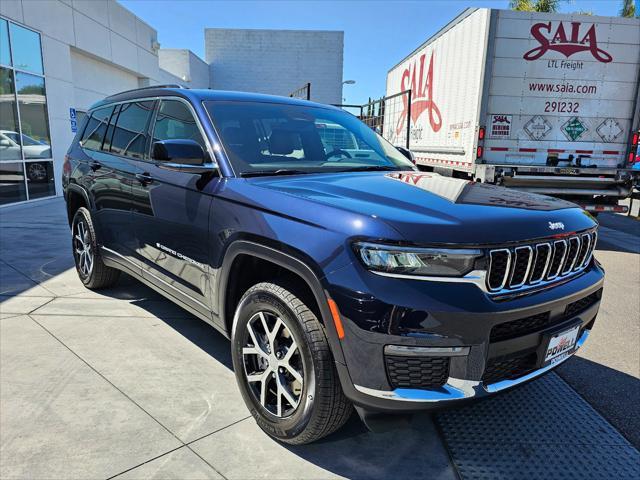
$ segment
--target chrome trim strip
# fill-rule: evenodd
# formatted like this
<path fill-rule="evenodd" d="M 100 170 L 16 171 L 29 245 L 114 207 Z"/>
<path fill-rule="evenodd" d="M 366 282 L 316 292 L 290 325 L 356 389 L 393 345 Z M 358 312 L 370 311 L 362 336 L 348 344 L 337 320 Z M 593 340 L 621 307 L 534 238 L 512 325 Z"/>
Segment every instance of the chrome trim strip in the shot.
<path fill-rule="evenodd" d="M 436 390 L 410 389 L 400 388 L 390 391 L 377 390 L 358 385 L 354 385 L 355 389 L 362 393 L 379 398 L 399 401 L 410 402 L 428 403 L 469 398 L 476 396 L 476 388 L 479 388 L 481 382 L 452 378 L 450 377 L 444 386 Z"/>
<path fill-rule="evenodd" d="M 580 239 L 577 235 L 576 237 L 572 237 L 568 239 L 568 246 L 567 257 L 572 247 L 572 242 L 577 242 L 576 252 L 572 259 L 568 258 L 566 259 L 566 263 L 562 270 L 562 275 L 565 275 L 572 271 L 575 264 L 580 251 L 581 243 Z"/>
<path fill-rule="evenodd" d="M 454 356 L 467 356 L 469 353 L 470 347 L 435 347 L 415 346 L 393 345 L 386 345 L 384 348 L 384 355 L 392 355 L 412 357 L 420 357 L 443 356 L 449 357 Z"/>
<path fill-rule="evenodd" d="M 541 273 L 540 277 L 536 280 L 529 279 L 529 284 L 534 285 L 540 283 L 544 279 L 548 269 L 551 260 L 553 249 L 550 242 L 538 244 L 536 246 L 536 257 L 534 265 L 537 263 L 537 258 L 539 254 L 540 247 L 545 246 L 547 247 L 547 254 L 545 264 Z"/>
<path fill-rule="evenodd" d="M 576 347 L 571 354 L 555 363 L 549 365 L 534 371 L 528 374 L 513 380 L 506 380 L 492 384 L 486 385 L 483 387 L 487 392 L 492 393 L 507 389 L 537 377 L 545 373 L 563 363 L 574 355 L 577 351 L 586 341 L 589 335 L 589 330 L 585 330 L 576 343 Z"/>
<path fill-rule="evenodd" d="M 379 398 L 397 401 L 424 403 L 431 403 L 469 398 L 490 394 L 507 389 L 542 375 L 553 369 L 572 357 L 585 342 L 589 335 L 589 330 L 585 330 L 576 343 L 576 348 L 570 355 L 555 363 L 534 371 L 520 378 L 482 386 L 481 382 L 450 377 L 445 385 L 438 389 L 429 390 L 421 389 L 407 389 L 403 388 L 387 391 L 373 389 L 354 384 L 355 389 L 362 393 Z"/>
<path fill-rule="evenodd" d="M 189 299 L 196 303 L 206 310 L 210 310 L 208 306 L 184 292 L 167 282 L 150 271 L 142 268 L 123 255 L 115 251 L 104 246 L 100 248 L 112 254 L 117 256 L 125 261 L 129 264 L 134 268 L 140 270 L 140 275 L 148 274 L 176 292 L 181 296 Z"/>
<path fill-rule="evenodd" d="M 592 233 L 593 237 L 589 255 L 587 261 L 586 259 L 585 265 L 589 264 L 593 256 L 595 249 L 597 245 L 598 235 L 598 233 L 599 232 L 595 231 Z"/>
<path fill-rule="evenodd" d="M 564 251 L 561 259 L 557 269 L 554 275 L 549 275 L 549 271 L 546 280 L 552 280 L 558 277 L 560 274 L 564 265 L 568 250 L 568 245 L 566 240 L 558 240 L 553 242 L 553 247 L 552 262 L 555 257 L 556 247 L 557 244 L 561 244 L 564 245 Z"/>
<path fill-rule="evenodd" d="M 489 254 L 490 261 L 488 270 L 489 274 L 492 270 L 493 258 L 494 253 L 503 252 L 507 252 L 507 264 L 505 269 L 505 273 L 500 286 L 495 288 L 490 285 L 489 275 L 487 275 L 487 285 L 490 291 L 497 291 L 502 290 L 505 286 L 509 277 L 510 273 L 512 260 L 511 259 L 511 251 L 508 249 L 498 249 L 494 250 L 491 250 Z"/>
<path fill-rule="evenodd" d="M 514 266 L 511 272 L 509 280 L 509 288 L 516 288 L 520 287 L 526 283 L 528 279 L 529 274 L 531 267 L 533 256 L 533 250 L 531 246 L 522 246 L 515 248 L 515 257 Z M 512 283 L 515 270 L 518 264 L 519 250 L 529 250 L 529 257 L 527 267 L 521 283 L 515 284 Z"/>
<path fill-rule="evenodd" d="M 485 281 L 486 273 L 484 270 L 475 270 L 462 277 L 427 276 L 423 276 L 404 274 L 398 274 L 368 270 L 373 274 L 385 277 L 403 279 L 407 279 L 425 281 L 447 283 L 445 282 L 460 283 L 471 283 L 475 284 L 484 291 L 486 291 Z"/>

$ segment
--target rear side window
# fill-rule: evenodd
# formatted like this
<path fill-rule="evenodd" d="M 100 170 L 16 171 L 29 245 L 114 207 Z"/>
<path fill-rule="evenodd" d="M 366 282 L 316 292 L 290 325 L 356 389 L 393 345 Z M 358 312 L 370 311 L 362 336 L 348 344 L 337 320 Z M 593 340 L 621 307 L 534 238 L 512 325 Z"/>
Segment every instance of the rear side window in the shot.
<path fill-rule="evenodd" d="M 109 107 L 101 108 L 94 111 L 88 121 L 87 126 L 85 129 L 81 143 L 84 148 L 95 150 L 100 150 L 104 139 L 110 117 L 113 110 L 112 106 Z"/>
<path fill-rule="evenodd" d="M 141 101 L 121 105 L 110 142 L 110 151 L 116 154 L 139 159 L 143 158 L 146 151 L 147 133 L 148 122 L 152 112 L 154 104 L 154 101 Z M 105 150 L 107 150 L 107 142 L 105 141 Z"/>
<path fill-rule="evenodd" d="M 195 120 L 189 108 L 183 102 L 175 100 L 163 100 L 160 105 L 157 116 L 153 132 L 153 142 L 157 141 L 177 139 L 190 139 L 196 141 L 206 152 L 206 145 Z"/>

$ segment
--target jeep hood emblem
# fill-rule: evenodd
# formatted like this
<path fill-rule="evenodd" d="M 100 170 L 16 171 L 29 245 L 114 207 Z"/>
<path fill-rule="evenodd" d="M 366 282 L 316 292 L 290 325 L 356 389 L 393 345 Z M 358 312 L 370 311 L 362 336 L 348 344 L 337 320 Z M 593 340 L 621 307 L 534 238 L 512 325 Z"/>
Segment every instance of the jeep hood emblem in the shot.
<path fill-rule="evenodd" d="M 564 230 L 565 228 L 565 226 L 563 222 L 548 222 L 549 229 L 554 230 L 559 230 L 557 229 Z"/>

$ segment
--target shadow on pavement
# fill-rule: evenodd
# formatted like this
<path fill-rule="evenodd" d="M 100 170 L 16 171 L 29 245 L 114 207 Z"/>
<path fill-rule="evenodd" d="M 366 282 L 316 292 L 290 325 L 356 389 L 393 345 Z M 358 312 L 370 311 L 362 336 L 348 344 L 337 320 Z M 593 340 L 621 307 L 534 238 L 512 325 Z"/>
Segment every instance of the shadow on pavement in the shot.
<path fill-rule="evenodd" d="M 630 375 L 589 360 L 575 356 L 556 371 L 566 382 L 584 398 L 630 441 L 635 447 L 640 449 L 640 380 Z"/>

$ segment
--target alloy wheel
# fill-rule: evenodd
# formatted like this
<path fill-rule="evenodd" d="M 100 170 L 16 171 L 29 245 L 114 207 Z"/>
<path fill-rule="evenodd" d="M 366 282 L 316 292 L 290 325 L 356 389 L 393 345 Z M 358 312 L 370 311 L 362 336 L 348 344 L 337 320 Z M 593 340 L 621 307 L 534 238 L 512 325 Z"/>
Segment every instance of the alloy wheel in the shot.
<path fill-rule="evenodd" d="M 266 410 L 271 414 L 281 418 L 289 416 L 294 413 L 300 403 L 304 384 L 304 375 L 302 355 L 297 343 L 291 331 L 284 321 L 274 313 L 262 311 L 253 315 L 249 320 L 246 327 L 247 334 L 242 351 L 242 356 L 246 378 L 252 393 L 262 406 Z"/>
<path fill-rule="evenodd" d="M 90 234 L 85 222 L 81 221 L 77 221 L 76 227 L 73 240 L 76 263 L 80 272 L 83 276 L 88 277 L 92 271 L 94 258 L 93 253 Z"/>

